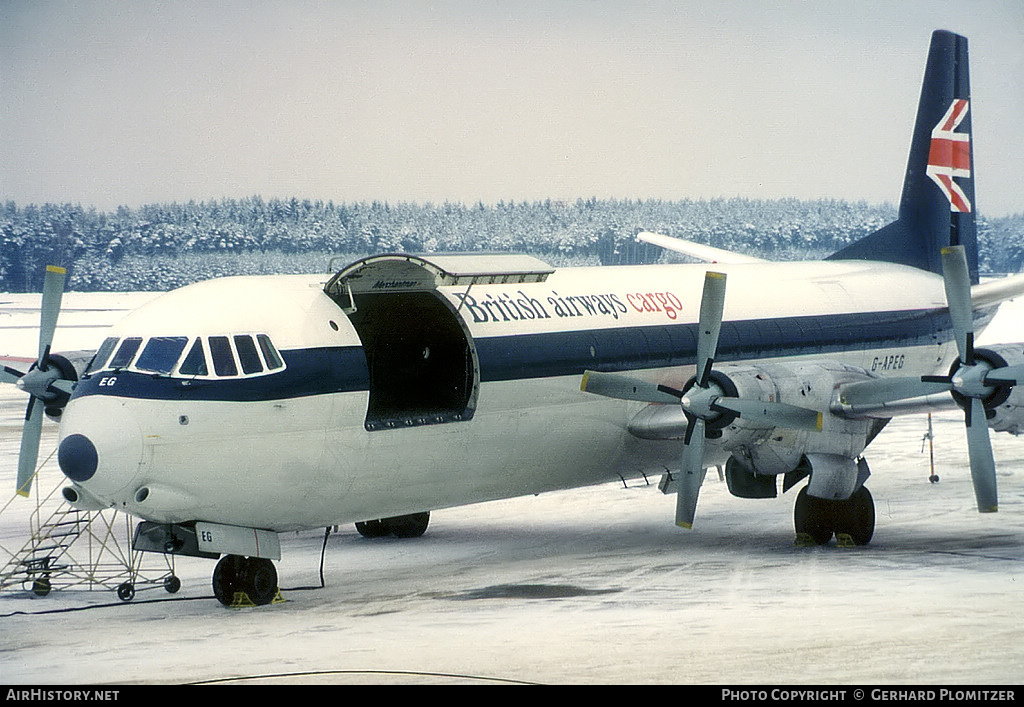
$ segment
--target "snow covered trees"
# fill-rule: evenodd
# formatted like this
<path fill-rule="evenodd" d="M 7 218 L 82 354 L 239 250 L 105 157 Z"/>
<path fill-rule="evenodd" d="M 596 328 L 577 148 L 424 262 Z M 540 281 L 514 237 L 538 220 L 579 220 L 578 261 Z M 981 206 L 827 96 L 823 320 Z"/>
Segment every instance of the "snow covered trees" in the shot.
<path fill-rule="evenodd" d="M 556 265 L 646 262 L 662 257 L 661 250 L 634 242 L 634 235 L 643 229 L 780 260 L 822 257 L 896 219 L 895 207 L 861 202 L 727 199 L 666 201 L 652 200 L 503 201 L 493 205 L 431 204 L 263 199 L 255 196 L 242 199 L 150 205 L 107 213 L 72 205 L 16 206 L 12 201 L 0 205 L 0 291 L 39 291 L 44 265 L 57 264 L 68 267 L 71 290 L 161 290 L 218 275 L 281 272 L 328 272 L 330 258 L 350 259 L 377 252 L 514 251 L 531 253 Z M 1024 263 L 1024 219 L 1024 215 L 978 221 L 983 271 L 1018 271 Z"/>

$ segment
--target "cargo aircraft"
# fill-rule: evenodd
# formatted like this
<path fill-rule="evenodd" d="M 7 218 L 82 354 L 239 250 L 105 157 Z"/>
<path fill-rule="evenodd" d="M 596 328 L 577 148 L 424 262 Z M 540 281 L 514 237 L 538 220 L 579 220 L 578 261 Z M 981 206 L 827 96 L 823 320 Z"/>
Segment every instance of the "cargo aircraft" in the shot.
<path fill-rule="evenodd" d="M 1024 399 L 1016 384 L 1024 374 L 1024 344 L 974 348 L 974 336 L 990 321 L 1001 301 L 1024 292 L 1024 275 L 979 284 L 966 38 L 939 30 L 932 37 L 897 220 L 820 262 L 770 262 L 652 234 L 639 236 L 715 263 L 555 269 L 532 257 L 519 255 L 383 254 L 361 259 L 328 276 L 225 277 L 176 289 L 131 312 L 88 357 L 50 353 L 64 275 L 56 266 L 47 273 L 38 359 L 27 373 L 6 367 L 2 376 L 30 393 L 17 482 L 24 494 L 35 470 L 43 413 L 60 419 L 58 463 L 67 478 L 64 499 L 81 509 L 115 508 L 139 517 L 135 548 L 219 559 L 213 574 L 214 593 L 226 605 L 241 592 L 258 604 L 270 602 L 277 589 L 278 532 L 355 522 L 361 534 L 415 536 L 425 532 L 431 510 L 662 473 L 662 491 L 677 494 L 676 524 L 691 527 L 706 468 L 723 464 L 730 492 L 744 498 L 773 497 L 807 479 L 795 499 L 795 530 L 811 542 L 869 543 L 875 526 L 865 450 L 892 416 L 960 406 L 964 413 L 978 511 L 997 510 L 996 476 L 988 429 L 1018 432 L 1024 422 Z"/>

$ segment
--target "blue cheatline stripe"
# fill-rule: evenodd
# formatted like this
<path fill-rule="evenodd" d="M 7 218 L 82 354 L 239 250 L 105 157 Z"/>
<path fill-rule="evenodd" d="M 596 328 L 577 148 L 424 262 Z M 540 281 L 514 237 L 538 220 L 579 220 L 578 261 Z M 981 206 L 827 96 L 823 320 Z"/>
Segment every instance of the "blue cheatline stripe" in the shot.
<path fill-rule="evenodd" d="M 482 383 L 583 374 L 586 369 L 610 371 L 692 365 L 696 354 L 696 323 L 554 332 L 477 338 L 476 345 Z M 716 360 L 722 362 L 930 344 L 950 338 L 950 320 L 946 309 L 935 309 L 762 319 L 723 323 Z M 79 382 L 73 397 L 102 394 L 133 398 L 179 400 L 212 400 L 245 402 L 283 399 L 339 392 L 366 391 L 369 387 L 367 364 L 361 347 L 329 347 L 281 351 L 287 366 L 282 372 L 245 379 L 184 380 L 128 371 L 97 373 Z"/>
<path fill-rule="evenodd" d="M 692 365 L 696 356 L 696 323 L 658 326 L 591 330 L 476 339 L 482 382 L 580 374 L 587 368 L 609 372 L 633 369 Z M 828 354 L 845 351 L 932 344 L 949 338 L 950 319 L 945 309 L 862 313 L 723 322 L 715 361 L 724 362 L 799 355 Z"/>
<path fill-rule="evenodd" d="M 100 394 L 143 399 L 194 400 L 248 402 L 294 398 L 329 393 L 368 390 L 369 380 L 365 358 L 361 347 L 324 347 L 308 349 L 299 349 L 280 352 L 287 366 L 282 372 L 248 378 L 234 379 L 183 379 L 129 371 L 102 371 L 80 381 L 72 397 Z"/>

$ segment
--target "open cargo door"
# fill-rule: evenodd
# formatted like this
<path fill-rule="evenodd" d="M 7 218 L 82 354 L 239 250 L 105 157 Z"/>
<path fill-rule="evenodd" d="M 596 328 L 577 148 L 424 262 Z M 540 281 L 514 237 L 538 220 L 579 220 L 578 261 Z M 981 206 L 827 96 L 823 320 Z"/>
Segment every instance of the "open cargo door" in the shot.
<path fill-rule="evenodd" d="M 534 257 L 518 255 L 451 255 L 421 256 L 390 254 L 365 257 L 336 273 L 325 286 L 325 292 L 346 313 L 356 329 L 366 357 L 370 382 L 369 399 L 365 425 L 367 431 L 468 420 L 474 415 L 479 388 L 479 366 L 473 338 L 460 312 L 436 288 L 444 286 L 465 286 L 467 290 L 477 284 L 541 282 L 554 270 Z"/>

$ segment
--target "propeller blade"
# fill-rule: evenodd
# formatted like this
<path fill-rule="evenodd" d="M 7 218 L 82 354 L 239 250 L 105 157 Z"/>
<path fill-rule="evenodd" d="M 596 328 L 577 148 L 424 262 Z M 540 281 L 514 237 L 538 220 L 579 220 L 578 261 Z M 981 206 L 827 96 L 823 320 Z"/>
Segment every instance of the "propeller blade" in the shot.
<path fill-rule="evenodd" d="M 969 458 L 972 479 L 979 512 L 996 512 L 998 504 L 995 465 L 983 401 L 973 397 L 967 427 L 967 435 Z"/>
<path fill-rule="evenodd" d="M 616 399 L 629 400 L 652 403 L 678 403 L 682 393 L 669 388 L 628 376 L 611 373 L 605 373 L 589 370 L 584 373 L 581 383 L 582 391 Z"/>
<path fill-rule="evenodd" d="M 43 418 L 43 404 L 37 404 L 34 397 L 29 400 L 21 441 L 18 464 L 18 470 L 16 490 L 19 496 L 28 497 L 37 464 Z"/>
<path fill-rule="evenodd" d="M 66 271 L 63 267 L 48 265 L 44 276 L 44 282 L 41 303 L 39 353 L 39 367 L 43 369 L 55 331 L 60 309 L 66 275 Z"/>
<path fill-rule="evenodd" d="M 24 373 L 16 369 L 5 366 L 0 370 L 0 382 L 11 383 L 16 383 L 21 377 L 25 375 Z"/>
<path fill-rule="evenodd" d="M 963 246 L 952 246 L 941 249 L 944 285 L 947 303 L 950 313 L 958 351 L 963 365 L 973 365 L 973 309 L 971 297 L 971 286 L 966 254 Z"/>
<path fill-rule="evenodd" d="M 65 392 L 70 392 L 71 381 L 58 380 L 56 370 L 48 372 L 49 352 L 55 332 L 65 284 L 66 271 L 63 267 L 48 265 L 45 272 L 40 310 L 39 350 L 36 366 L 26 374 L 5 366 L 0 379 L 6 382 L 16 382 L 30 395 L 23 429 L 19 454 L 16 493 L 26 498 L 29 494 L 37 466 L 44 411 L 44 401 L 54 397 L 47 392 L 52 387 Z"/>
<path fill-rule="evenodd" d="M 972 367 L 976 364 L 974 358 L 973 307 L 971 297 L 971 284 L 965 249 L 961 246 L 952 246 L 941 249 L 945 291 L 961 363 L 965 367 Z M 996 512 L 998 506 L 996 472 L 984 404 L 978 390 L 963 390 L 971 401 L 966 416 L 968 450 L 972 480 L 979 512 Z M 1024 366 L 1015 366 L 990 371 L 984 376 L 983 385 L 987 385 L 989 380 L 996 382 L 1014 382 L 1024 374 Z"/>
<path fill-rule="evenodd" d="M 54 388 L 69 395 L 72 393 L 75 387 L 75 383 L 69 380 L 62 378 L 55 378 L 50 384 L 50 388 Z"/>
<path fill-rule="evenodd" d="M 951 384 L 948 379 L 938 380 L 923 380 L 919 377 L 896 377 L 875 379 L 847 384 L 843 386 L 840 392 L 840 402 L 849 405 L 861 405 L 878 404 L 951 391 Z"/>
<path fill-rule="evenodd" d="M 677 493 L 675 522 L 678 527 L 692 528 L 698 498 L 705 471 L 703 463 L 705 436 L 705 422 L 700 418 L 694 417 L 691 426 L 692 430 L 690 438 L 683 448 L 681 460 L 681 476 Z"/>
<path fill-rule="evenodd" d="M 749 421 L 755 421 L 759 420 L 767 424 L 789 429 L 821 431 L 823 422 L 823 414 L 817 411 L 788 404 L 775 402 L 722 397 L 717 399 L 714 405 L 736 413 L 742 418 Z"/>
<path fill-rule="evenodd" d="M 985 377 L 985 384 L 1002 384 L 1019 385 L 1024 379 L 1024 365 L 1017 365 L 1015 366 L 1008 366 L 989 371 Z"/>
<path fill-rule="evenodd" d="M 724 301 L 726 285 L 726 274 L 709 271 L 705 275 L 704 286 L 700 308 L 698 328 L 696 369 L 695 374 L 697 387 L 706 388 L 712 365 L 716 355 L 724 308 Z"/>

